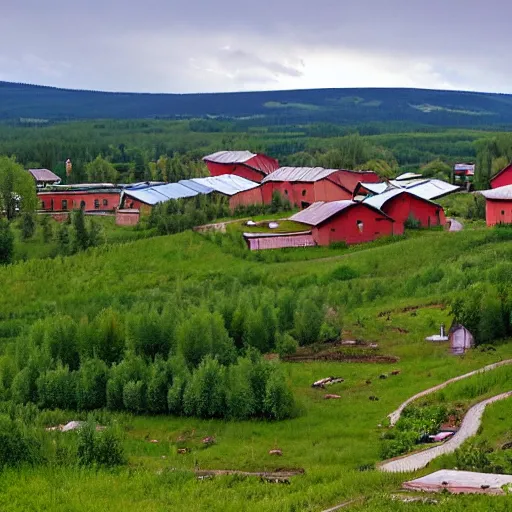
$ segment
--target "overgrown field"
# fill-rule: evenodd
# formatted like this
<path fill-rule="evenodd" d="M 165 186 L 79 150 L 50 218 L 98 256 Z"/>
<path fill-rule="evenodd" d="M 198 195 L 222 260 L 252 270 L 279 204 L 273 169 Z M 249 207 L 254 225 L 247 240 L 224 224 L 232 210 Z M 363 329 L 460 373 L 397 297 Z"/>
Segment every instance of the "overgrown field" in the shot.
<path fill-rule="evenodd" d="M 387 415 L 408 397 L 446 379 L 512 356 L 512 344 L 498 339 L 494 351 L 475 350 L 460 358 L 449 354 L 447 345 L 427 343 L 424 339 L 452 320 L 451 305 L 471 288 L 482 297 L 503 298 L 512 281 L 512 232 L 505 229 L 457 232 L 424 232 L 355 248 L 309 249 L 252 254 L 242 250 L 234 235 L 205 236 L 190 232 L 91 249 L 71 257 L 27 261 L 0 269 L 0 326 L 2 409 L 17 418 L 30 409 L 34 416 L 29 428 L 45 442 L 58 447 L 41 462 L 3 469 L 0 486 L 1 510 L 219 510 L 230 511 L 321 510 L 351 498 L 366 497 L 369 501 L 353 507 L 363 510 L 421 510 L 425 505 L 398 505 L 381 494 L 395 491 L 407 476 L 378 473 L 372 468 L 379 459 Z M 36 353 L 45 373 L 63 371 L 62 357 L 69 357 L 67 370 L 71 376 L 85 358 L 95 357 L 117 364 L 130 353 L 150 365 L 187 346 L 187 335 L 196 324 L 206 332 L 201 315 L 222 322 L 238 356 L 248 344 L 265 352 L 284 351 L 283 340 L 287 335 L 305 346 L 316 340 L 310 351 L 339 350 L 354 358 L 368 353 L 399 358 L 395 363 L 294 362 L 278 364 L 284 382 L 294 395 L 295 409 L 289 420 L 271 421 L 264 415 L 252 420 L 198 419 L 197 415 L 140 414 L 148 408 L 127 407 L 94 413 L 98 423 L 118 426 L 128 463 L 113 469 L 80 465 L 73 461 L 76 433 L 45 432 L 43 427 L 89 416 L 87 410 L 42 413 L 40 380 L 35 379 L 35 404 L 16 406 L 11 383 Z M 257 477 L 234 475 L 198 480 L 193 471 L 211 469 L 254 471 L 301 469 L 305 473 L 289 478 L 290 485 L 269 483 Z M 165 341 L 165 355 L 144 342 L 143 325 L 153 328 L 170 310 L 179 327 Z M 59 318 L 80 331 L 76 351 L 61 355 L 62 339 L 48 333 Z M 110 361 L 101 352 L 121 331 L 100 329 L 105 315 L 122 326 L 122 342 Z M 448 499 L 452 510 L 484 510 L 489 498 Z M 313 389 L 311 383 L 326 376 L 340 376 L 346 380 L 325 390 Z M 486 416 L 484 433 L 490 428 L 489 439 L 504 439 L 509 435 Z M 478 387 L 471 400 L 508 384 L 499 378 L 490 386 Z M 360 340 L 358 345 L 332 346 L 340 331 L 344 340 Z M 198 346 L 184 359 L 194 369 Z M 495 510 L 506 510 L 507 501 L 498 498 Z M 274 337 L 268 337 L 268 319 L 275 323 Z M 326 392 L 340 395 L 339 400 L 324 400 Z M 502 337 L 509 337 L 510 325 L 503 324 Z M 268 454 L 274 448 L 282 451 L 281 457 Z M 479 324 L 485 326 L 488 319 L 483 312 Z M 202 443 L 205 437 L 214 437 L 214 443 Z M 454 390 L 455 400 L 464 392 Z"/>

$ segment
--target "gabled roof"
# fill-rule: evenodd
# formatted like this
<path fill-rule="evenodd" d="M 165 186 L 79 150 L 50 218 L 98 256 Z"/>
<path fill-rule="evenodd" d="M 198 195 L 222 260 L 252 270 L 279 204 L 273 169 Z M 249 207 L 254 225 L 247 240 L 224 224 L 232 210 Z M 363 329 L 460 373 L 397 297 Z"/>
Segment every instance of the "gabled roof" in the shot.
<path fill-rule="evenodd" d="M 491 178 L 490 181 L 491 183 L 499 176 L 509 170 L 512 169 L 512 163 L 511 163 L 506 166 L 506 167 L 502 169 Z"/>
<path fill-rule="evenodd" d="M 438 206 L 437 204 L 414 193 L 414 189 L 410 190 L 397 188 L 393 188 L 380 194 L 366 198 L 363 202 L 381 210 L 387 202 L 398 196 L 403 194 L 407 194 L 413 196 L 422 201 L 429 203 L 433 205 Z"/>
<path fill-rule="evenodd" d="M 149 205 L 154 205 L 165 202 L 172 199 L 177 199 L 197 196 L 198 193 L 187 187 L 178 183 L 170 183 L 170 184 L 151 186 L 144 188 L 138 188 L 132 189 L 128 188 L 123 191 L 122 196 L 127 196 Z"/>
<path fill-rule="evenodd" d="M 244 163 L 257 155 L 248 151 L 220 151 L 203 157 L 203 161 L 208 161 L 216 163 L 230 164 L 237 163 Z"/>
<path fill-rule="evenodd" d="M 487 199 L 492 200 L 512 200 L 512 185 L 508 185 L 496 188 L 482 191 L 477 192 L 481 194 Z"/>
<path fill-rule="evenodd" d="M 263 154 L 257 154 L 247 151 L 220 151 L 203 157 L 203 161 L 221 164 L 242 164 L 267 175 L 277 169 L 279 165 L 277 160 Z"/>
<path fill-rule="evenodd" d="M 56 182 L 61 180 L 61 178 L 51 171 L 47 169 L 29 169 L 28 171 L 33 177 L 36 181 L 41 182 Z"/>
<path fill-rule="evenodd" d="M 327 169 L 320 167 L 282 167 L 269 174 L 261 183 L 272 182 L 315 182 L 325 178 L 336 172 L 336 169 Z"/>
<path fill-rule="evenodd" d="M 210 192 L 215 191 L 228 196 L 231 196 L 244 191 L 259 187 L 259 183 L 251 181 L 237 175 L 229 174 L 212 177 L 196 178 L 188 180 L 183 180 L 178 183 L 180 183 L 195 190 L 197 189 L 197 186 L 210 189 Z M 197 191 L 201 193 L 210 193 L 199 190 Z"/>
<path fill-rule="evenodd" d="M 395 178 L 396 181 L 401 181 L 415 179 L 421 179 L 423 175 L 419 174 L 410 172 L 409 173 L 405 173 Z"/>
<path fill-rule="evenodd" d="M 390 183 L 394 186 L 405 189 L 421 198 L 429 200 L 440 198 L 456 191 L 460 190 L 460 186 L 453 185 L 444 181 L 436 179 L 422 179 L 418 180 L 413 180 L 403 181 L 391 180 Z"/>
<path fill-rule="evenodd" d="M 384 213 L 371 205 L 350 200 L 339 200 L 341 201 L 323 202 L 318 202 L 314 203 L 309 207 L 297 213 L 290 218 L 290 220 L 301 223 L 313 226 L 318 226 L 330 218 L 354 206 L 359 205 L 368 208 L 385 217 L 391 220 L 393 220 Z"/>
<path fill-rule="evenodd" d="M 370 183 L 363 182 L 359 182 L 356 186 L 353 192 L 354 195 L 358 195 L 362 188 L 363 189 L 368 191 L 372 194 L 380 194 L 384 192 L 388 189 L 392 189 L 396 187 L 386 182 Z"/>

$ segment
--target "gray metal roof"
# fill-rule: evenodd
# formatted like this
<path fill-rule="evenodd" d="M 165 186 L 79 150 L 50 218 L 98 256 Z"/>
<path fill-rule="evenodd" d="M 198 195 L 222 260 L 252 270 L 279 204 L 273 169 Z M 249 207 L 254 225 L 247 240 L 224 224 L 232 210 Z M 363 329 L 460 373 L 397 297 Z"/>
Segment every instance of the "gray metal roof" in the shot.
<path fill-rule="evenodd" d="M 395 186 L 403 188 L 423 199 L 431 200 L 442 197 L 453 192 L 460 190 L 460 187 L 451 184 L 441 180 L 435 179 L 422 179 L 416 180 L 411 180 L 402 181 L 392 180 L 390 183 Z"/>
<path fill-rule="evenodd" d="M 149 205 L 154 205 L 165 202 L 172 199 L 177 199 L 198 196 L 197 192 L 179 183 L 169 183 L 171 184 L 159 185 L 136 190 L 126 189 L 123 191 L 121 201 L 125 195 Z"/>
<path fill-rule="evenodd" d="M 281 167 L 264 178 L 262 183 L 279 181 L 296 182 L 315 182 L 325 178 L 339 170 L 337 169 L 327 169 L 320 167 Z"/>
<path fill-rule="evenodd" d="M 512 200 L 512 185 L 508 185 L 494 189 L 479 191 L 478 193 L 482 194 L 486 199 L 497 200 Z"/>
<path fill-rule="evenodd" d="M 218 163 L 228 164 L 235 163 L 243 163 L 247 161 L 256 156 L 257 155 L 248 151 L 220 151 L 204 157 L 203 160 Z"/>
<path fill-rule="evenodd" d="M 259 187 L 259 184 L 236 175 L 231 174 L 227 174 L 213 177 L 195 178 L 187 181 L 193 182 L 194 184 L 209 188 L 224 195 L 231 196 L 241 192 Z"/>
<path fill-rule="evenodd" d="M 316 226 L 345 209 L 357 203 L 350 200 L 340 200 L 342 201 L 322 202 L 318 202 L 314 203 L 309 207 L 293 215 L 289 220 L 309 225 Z"/>
<path fill-rule="evenodd" d="M 386 202 L 399 195 L 407 192 L 406 190 L 398 188 L 393 189 L 389 190 L 380 194 L 366 198 L 363 202 L 380 210 Z"/>
<path fill-rule="evenodd" d="M 406 173 L 405 173 L 395 178 L 397 181 L 401 181 L 415 179 L 421 179 L 423 178 L 421 174 L 414 173 L 410 172 Z"/>
<path fill-rule="evenodd" d="M 205 184 L 198 183 L 192 179 L 188 179 L 186 180 L 180 180 L 179 183 L 195 191 L 200 194 L 208 194 L 213 193 L 214 189 L 208 186 L 203 185 Z"/>
<path fill-rule="evenodd" d="M 366 189 L 375 194 L 380 194 L 386 191 L 386 189 L 390 187 L 391 186 L 387 183 L 371 183 L 361 182 L 360 184 Z"/>

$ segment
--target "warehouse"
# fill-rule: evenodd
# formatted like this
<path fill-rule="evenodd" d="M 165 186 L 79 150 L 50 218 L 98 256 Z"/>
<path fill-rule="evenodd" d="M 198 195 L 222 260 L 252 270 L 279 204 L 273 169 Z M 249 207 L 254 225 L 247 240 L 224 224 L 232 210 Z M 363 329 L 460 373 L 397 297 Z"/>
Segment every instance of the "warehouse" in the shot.
<path fill-rule="evenodd" d="M 312 227 L 312 237 L 317 245 L 329 245 L 333 243 L 343 242 L 349 244 L 369 242 L 381 237 L 394 235 L 394 221 L 387 215 L 378 209 L 363 202 L 357 202 L 350 200 L 328 202 L 317 202 L 306 209 L 292 216 L 290 220 L 304 224 Z"/>
<path fill-rule="evenodd" d="M 354 171 L 335 169 L 327 169 L 319 167 L 282 167 L 266 177 L 262 183 L 262 199 L 265 204 L 270 204 L 273 194 L 277 191 L 293 205 L 305 209 L 313 203 L 321 201 L 336 201 L 346 199 L 351 199 L 357 186 L 361 182 L 367 182 L 376 183 L 380 181 L 378 175 L 371 171 Z"/>
<path fill-rule="evenodd" d="M 486 198 L 486 220 L 487 226 L 493 226 L 499 224 L 512 224 L 512 184 L 498 188 L 479 192 Z"/>
<path fill-rule="evenodd" d="M 430 201 L 417 196 L 410 191 L 397 188 L 394 188 L 380 194 L 367 198 L 362 202 L 382 211 L 395 221 L 394 230 L 394 235 L 403 234 L 406 222 L 409 218 L 413 218 L 419 222 L 420 227 L 429 228 L 435 226 L 443 226 L 446 221 L 443 208 L 439 205 Z"/>
<path fill-rule="evenodd" d="M 47 187 L 38 191 L 37 195 L 40 202 L 40 210 L 46 212 L 64 212 L 76 209 L 81 209 L 87 212 L 110 212 L 115 210 L 119 206 L 119 202 L 121 189 L 112 184 L 104 183 L 99 184 L 88 184 Z"/>
<path fill-rule="evenodd" d="M 217 176 L 231 174 L 259 183 L 268 175 L 274 171 L 279 167 L 278 161 L 263 154 L 257 154 L 246 151 L 221 151 L 204 157 L 203 160 L 212 176 Z"/>

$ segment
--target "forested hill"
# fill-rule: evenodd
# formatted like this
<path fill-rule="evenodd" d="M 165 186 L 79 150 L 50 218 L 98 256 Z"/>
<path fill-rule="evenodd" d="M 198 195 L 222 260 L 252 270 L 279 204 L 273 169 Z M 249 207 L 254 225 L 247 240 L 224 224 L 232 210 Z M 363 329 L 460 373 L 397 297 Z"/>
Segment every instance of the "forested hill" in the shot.
<path fill-rule="evenodd" d="M 115 93 L 69 90 L 30 85 L 0 82 L 0 120 L 58 120 L 102 118 L 163 118 L 200 117 L 253 118 L 255 122 L 260 118 L 265 125 L 307 122 L 327 122 L 343 124 L 378 121 L 382 122 L 401 121 L 442 126 L 477 127 L 512 126 L 512 95 L 396 88 L 382 89 L 333 89 L 197 94 L 163 94 Z"/>

